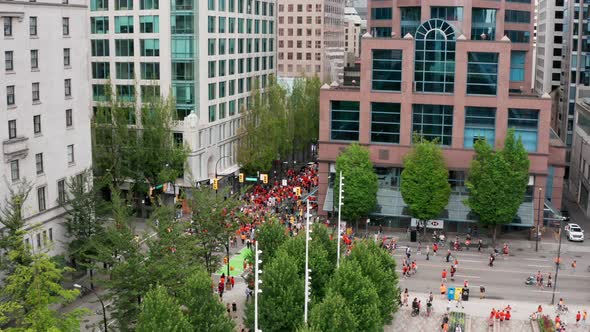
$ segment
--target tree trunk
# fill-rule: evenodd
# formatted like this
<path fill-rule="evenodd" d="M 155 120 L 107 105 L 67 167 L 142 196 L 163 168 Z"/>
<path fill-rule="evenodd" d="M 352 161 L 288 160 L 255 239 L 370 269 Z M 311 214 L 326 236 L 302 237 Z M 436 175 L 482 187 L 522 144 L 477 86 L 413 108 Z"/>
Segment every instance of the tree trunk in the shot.
<path fill-rule="evenodd" d="M 94 286 L 93 273 L 93 268 L 91 268 L 89 269 L 90 281 L 90 289 L 93 290 L 94 290 Z"/>
<path fill-rule="evenodd" d="M 494 225 L 493 227 L 493 231 L 492 244 L 495 249 L 496 244 L 496 240 L 497 230 L 498 225 Z"/>

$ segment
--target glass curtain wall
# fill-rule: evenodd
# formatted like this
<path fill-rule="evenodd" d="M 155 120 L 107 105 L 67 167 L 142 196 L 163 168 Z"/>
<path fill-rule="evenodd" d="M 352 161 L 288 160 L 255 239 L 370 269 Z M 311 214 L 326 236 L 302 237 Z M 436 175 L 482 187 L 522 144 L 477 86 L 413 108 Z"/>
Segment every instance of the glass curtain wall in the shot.
<path fill-rule="evenodd" d="M 176 114 L 178 119 L 182 120 L 194 110 L 197 102 L 195 92 L 195 76 L 198 69 L 194 66 L 196 54 L 195 51 L 195 41 L 197 37 L 195 35 L 195 0 L 172 0 L 171 7 L 171 32 L 172 38 L 171 42 L 172 74 L 172 91 L 176 101 Z"/>
<path fill-rule="evenodd" d="M 418 29 L 416 33 L 415 62 L 415 92 L 454 93 L 455 59 L 455 32 L 453 26 L 441 19 L 432 19 L 422 24 Z"/>
<path fill-rule="evenodd" d="M 473 8 L 472 13 L 472 19 L 471 40 L 495 40 L 496 26 L 496 17 L 497 11 L 496 9 L 478 8 Z"/>

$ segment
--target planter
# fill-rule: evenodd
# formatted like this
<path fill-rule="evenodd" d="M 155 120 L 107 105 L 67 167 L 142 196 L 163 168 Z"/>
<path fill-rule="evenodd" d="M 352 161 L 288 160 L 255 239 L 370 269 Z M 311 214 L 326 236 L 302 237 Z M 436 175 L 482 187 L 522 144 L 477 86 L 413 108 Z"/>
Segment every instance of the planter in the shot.
<path fill-rule="evenodd" d="M 461 312 L 451 312 L 449 316 L 449 331 L 453 331 L 455 330 L 457 326 L 461 326 L 462 331 L 465 331 L 465 314 Z"/>
<path fill-rule="evenodd" d="M 551 332 L 555 331 L 555 326 L 553 321 L 549 316 L 543 315 L 537 319 L 538 324 L 540 332 Z"/>

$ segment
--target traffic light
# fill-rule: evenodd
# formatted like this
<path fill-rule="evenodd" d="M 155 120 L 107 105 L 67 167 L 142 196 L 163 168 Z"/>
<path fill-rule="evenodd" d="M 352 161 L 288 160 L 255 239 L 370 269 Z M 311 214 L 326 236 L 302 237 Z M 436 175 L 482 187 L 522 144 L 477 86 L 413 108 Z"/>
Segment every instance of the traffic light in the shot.
<path fill-rule="evenodd" d="M 239 173 L 239 183 L 243 183 L 244 181 L 244 173 Z"/>
<path fill-rule="evenodd" d="M 298 187 L 293 188 L 295 189 L 295 193 L 297 197 L 300 197 L 301 195 L 301 189 L 302 188 Z"/>
<path fill-rule="evenodd" d="M 264 184 L 268 184 L 268 174 L 261 174 L 262 179 Z"/>
<path fill-rule="evenodd" d="M 213 188 L 214 190 L 218 190 L 218 179 L 216 178 L 214 179 L 213 180 Z"/>

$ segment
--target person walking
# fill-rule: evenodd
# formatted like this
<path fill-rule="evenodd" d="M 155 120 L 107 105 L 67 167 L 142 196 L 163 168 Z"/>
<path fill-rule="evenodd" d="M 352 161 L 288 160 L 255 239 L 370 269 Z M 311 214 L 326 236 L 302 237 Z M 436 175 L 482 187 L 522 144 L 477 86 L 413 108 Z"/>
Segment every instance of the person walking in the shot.
<path fill-rule="evenodd" d="M 482 285 L 480 285 L 480 299 L 485 299 L 485 291 L 486 291 L 484 286 Z"/>
<path fill-rule="evenodd" d="M 548 274 L 547 283 L 547 288 L 552 288 L 552 277 L 550 273 Z"/>
<path fill-rule="evenodd" d="M 403 303 L 401 304 L 405 304 L 406 306 L 410 305 L 408 303 L 409 299 L 409 295 L 408 288 L 405 288 L 403 295 Z"/>
<path fill-rule="evenodd" d="M 456 270 L 454 266 L 452 264 L 450 267 L 450 280 L 453 281 L 454 281 L 454 277 Z"/>
<path fill-rule="evenodd" d="M 406 255 L 409 262 L 411 255 L 411 249 L 409 245 L 406 249 Z"/>
<path fill-rule="evenodd" d="M 586 310 L 583 310 L 582 317 L 582 321 L 583 325 L 586 325 L 587 317 L 588 315 Z"/>
<path fill-rule="evenodd" d="M 426 260 L 429 260 L 430 248 L 430 247 L 428 244 L 426 247 Z"/>
<path fill-rule="evenodd" d="M 450 261 L 451 254 L 451 250 L 449 248 L 446 255 L 446 262 L 449 263 Z"/>
<path fill-rule="evenodd" d="M 439 244 L 435 243 L 433 245 L 433 255 L 436 256 L 437 254 L 438 249 L 438 245 Z"/>
<path fill-rule="evenodd" d="M 482 253 L 481 252 L 483 245 L 482 240 L 480 239 L 478 239 L 478 253 Z"/>
<path fill-rule="evenodd" d="M 446 287 L 444 283 L 441 283 L 440 290 L 440 292 L 443 298 L 444 299 L 446 292 L 447 288 L 446 290 Z"/>
<path fill-rule="evenodd" d="M 576 326 L 579 326 L 579 323 L 581 319 L 581 314 L 579 310 L 576 315 Z"/>
<path fill-rule="evenodd" d="M 573 260 L 572 264 L 571 265 L 571 266 L 573 270 L 574 273 L 576 270 L 577 263 L 576 260 Z"/>
<path fill-rule="evenodd" d="M 447 281 L 447 273 L 446 269 L 443 269 L 442 273 L 441 274 L 442 283 L 446 283 Z"/>

